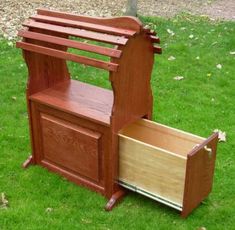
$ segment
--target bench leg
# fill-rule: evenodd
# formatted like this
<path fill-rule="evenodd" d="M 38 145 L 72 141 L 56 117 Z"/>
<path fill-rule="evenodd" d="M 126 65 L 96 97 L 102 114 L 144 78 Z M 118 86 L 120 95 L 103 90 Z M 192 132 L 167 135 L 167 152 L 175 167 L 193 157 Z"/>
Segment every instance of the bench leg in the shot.
<path fill-rule="evenodd" d="M 112 196 L 106 205 L 105 208 L 106 211 L 111 211 L 123 198 L 126 194 L 127 193 L 126 190 L 122 189 L 118 191 L 112 195 Z"/>
<path fill-rule="evenodd" d="M 22 165 L 23 168 L 27 168 L 28 167 L 34 163 L 32 155 L 30 155 L 27 159 Z"/>

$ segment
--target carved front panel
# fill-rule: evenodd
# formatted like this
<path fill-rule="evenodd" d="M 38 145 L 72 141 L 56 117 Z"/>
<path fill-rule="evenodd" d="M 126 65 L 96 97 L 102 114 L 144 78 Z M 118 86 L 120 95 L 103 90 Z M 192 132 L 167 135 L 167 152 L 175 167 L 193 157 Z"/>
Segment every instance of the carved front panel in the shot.
<path fill-rule="evenodd" d="M 81 175 L 89 178 L 95 181 L 99 182 L 99 151 L 101 143 L 101 134 L 97 132 L 88 129 L 77 125 L 67 121 L 57 118 L 53 116 L 41 113 L 40 117 L 41 121 L 43 153 L 43 158 L 57 164 L 57 165 L 66 169 L 71 170 Z"/>

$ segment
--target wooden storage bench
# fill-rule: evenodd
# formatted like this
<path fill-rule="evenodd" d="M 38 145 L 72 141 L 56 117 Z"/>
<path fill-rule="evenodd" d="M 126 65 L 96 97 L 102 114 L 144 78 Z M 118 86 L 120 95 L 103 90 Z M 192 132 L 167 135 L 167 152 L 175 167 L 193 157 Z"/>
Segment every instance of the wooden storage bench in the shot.
<path fill-rule="evenodd" d="M 155 32 L 143 26 L 138 19 L 131 17 L 123 17 L 103 19 L 95 18 L 39 9 L 36 14 L 22 24 L 25 28 L 17 33 L 22 37 L 22 41 L 17 42 L 17 47 L 22 49 L 29 72 L 26 93 L 32 149 L 32 154 L 22 166 L 26 167 L 31 164 L 38 164 L 65 177 L 76 184 L 84 186 L 103 195 L 109 200 L 106 206 L 106 210 L 111 210 L 126 193 L 126 188 L 136 191 L 170 206 L 182 211 L 182 216 L 186 216 L 209 194 L 212 184 L 217 138 L 217 133 L 206 139 L 155 123 L 151 122 L 153 102 L 152 93 L 150 82 L 152 69 L 154 62 L 154 54 L 161 54 L 161 48 L 157 45 L 160 41 Z M 88 66 L 108 71 L 112 91 L 71 79 L 67 65 L 67 61 L 72 61 Z M 72 53 L 70 48 L 77 51 Z"/>
<path fill-rule="evenodd" d="M 196 207 L 208 194 L 211 191 L 216 152 L 217 136 L 217 132 L 207 139 L 185 132 L 150 121 L 142 119 L 130 125 L 122 130 L 119 134 L 119 183 L 123 186 L 153 199 L 161 202 L 181 211 L 183 216 L 187 215 L 189 211 Z"/>
<path fill-rule="evenodd" d="M 31 106 L 33 134 L 36 140 L 34 144 L 35 148 L 35 161 L 39 164 L 47 168 L 64 176 L 74 182 L 92 189 L 104 195 L 106 194 L 105 181 L 107 171 L 105 170 L 108 150 L 108 142 L 110 137 L 109 128 L 110 124 L 109 121 L 113 100 L 113 95 L 112 91 L 94 86 L 74 80 L 63 82 L 32 95 L 29 98 Z"/>

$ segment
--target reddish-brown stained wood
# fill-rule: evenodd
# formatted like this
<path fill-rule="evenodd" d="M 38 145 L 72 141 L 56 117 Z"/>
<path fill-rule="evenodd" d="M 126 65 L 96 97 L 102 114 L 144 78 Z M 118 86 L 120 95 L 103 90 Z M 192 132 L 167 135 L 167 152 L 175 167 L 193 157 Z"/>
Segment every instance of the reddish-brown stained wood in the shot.
<path fill-rule="evenodd" d="M 149 35 L 156 36 L 157 34 L 155 31 L 148 28 L 143 30 Z"/>
<path fill-rule="evenodd" d="M 27 108 L 28 112 L 29 126 L 31 145 L 31 148 L 33 160 L 33 163 L 37 163 L 37 157 L 35 143 L 37 139 L 33 133 L 33 127 L 32 122 L 33 118 L 30 104 L 29 97 L 32 94 L 49 87 L 54 84 L 58 83 L 60 81 L 69 80 L 69 75 L 66 64 L 64 60 L 52 58 L 48 56 L 40 57 L 43 55 L 38 54 L 34 54 L 27 51 L 23 51 L 23 56 L 28 67 L 28 79 L 26 89 Z M 60 50 L 66 51 L 67 48 L 56 45 L 53 45 L 53 48 Z M 49 62 L 52 67 L 45 71 L 48 65 Z M 26 41 L 28 39 L 23 38 L 23 41 Z M 53 32 L 49 34 L 54 35 Z M 67 37 L 63 35 L 59 36 Z"/>
<path fill-rule="evenodd" d="M 23 50 L 23 55 L 28 67 L 28 72 L 27 93 L 27 99 L 31 95 L 35 93 L 50 87 L 60 82 L 66 81 L 66 80 L 70 79 L 70 75 L 67 68 L 66 61 L 63 59 L 56 58 L 51 56 L 46 56 L 42 54 L 32 52 Z M 67 52 L 67 47 L 59 45 L 54 44 L 50 44 L 50 48 Z M 38 45 L 42 45 L 41 41 L 30 41 L 25 37 L 22 42 L 29 42 Z M 62 35 L 55 34 L 58 36 L 65 38 L 68 36 L 60 34 Z M 52 31 L 47 33 L 53 36 L 55 35 Z M 41 32 L 39 29 L 37 32 Z M 43 45 L 48 45 L 44 43 Z M 50 66 L 50 68 L 47 67 Z"/>
<path fill-rule="evenodd" d="M 65 34 L 87 39 L 92 40 L 108 43 L 116 45 L 125 45 L 128 40 L 128 39 L 123 37 L 111 35 L 108 35 L 100 33 L 89 31 L 73 28 L 64 27 L 56 25 L 46 24 L 47 23 L 36 22 L 31 20 L 28 20 L 22 24 L 30 28 L 34 28 L 41 29 L 54 32 Z"/>
<path fill-rule="evenodd" d="M 77 41 L 67 39 L 38 33 L 22 30 L 20 30 L 17 35 L 26 38 L 28 38 L 37 40 L 51 43 L 64 46 L 78 49 L 103 55 L 105 55 L 111 57 L 115 57 L 119 58 L 121 55 L 121 51 L 119 50 L 114 49 L 106 47 L 101 47 L 96 45 L 84 43 Z"/>
<path fill-rule="evenodd" d="M 142 23 L 135 17 L 130 17 L 126 16 L 124 17 L 104 18 L 91 17 L 85 16 L 81 16 L 73 14 L 69 14 L 64 12 L 52 11 L 45 9 L 38 9 L 37 12 L 39 15 L 43 15 L 61 18 L 73 20 L 77 21 L 86 22 L 102 25 L 119 28 L 131 30 L 137 31 L 135 32 L 139 33 L 142 29 Z"/>
<path fill-rule="evenodd" d="M 152 96 L 150 81 L 154 55 L 153 42 L 157 40 L 150 37 L 153 32 L 146 32 L 137 18 L 126 17 L 103 19 L 80 16 L 45 10 L 38 10 L 39 15 L 33 18 L 38 21 L 30 20 L 24 24 L 29 32 L 20 31 L 19 35 L 23 36 L 23 42 L 18 42 L 17 46 L 22 48 L 29 71 L 29 76 L 27 94 L 27 103 L 29 107 L 30 128 L 32 135 L 31 139 L 33 152 L 33 158 L 36 164 L 42 165 L 50 170 L 59 174 L 78 184 L 99 192 L 110 199 L 107 209 L 111 209 L 120 199 L 124 194 L 118 183 L 118 132 L 125 126 L 143 117 L 150 118 L 152 113 Z M 104 69 L 109 71 L 113 92 L 71 80 L 65 60 L 69 60 Z M 68 47 L 79 49 L 112 57 L 110 63 L 105 62 L 94 59 L 73 54 L 67 52 Z M 70 35 L 91 40 L 117 45 L 114 49 L 82 43 L 82 41 L 72 41 L 68 39 Z M 83 129 L 87 130 L 84 135 Z"/>
<path fill-rule="evenodd" d="M 161 41 L 151 29 L 144 29 L 138 20 L 130 17 L 125 17 L 105 19 L 78 16 L 64 13 L 44 10 L 38 10 L 38 15 L 31 18 L 41 22 L 30 21 L 23 24 L 28 27 L 27 31 L 20 31 L 19 35 L 23 37 L 23 42 L 18 42 L 17 47 L 23 48 L 23 54 L 29 70 L 29 76 L 27 88 L 27 99 L 33 156 L 23 165 L 27 166 L 32 163 L 41 165 L 61 175 L 78 184 L 99 192 L 110 199 L 105 210 L 111 210 L 125 194 L 118 182 L 119 155 L 118 134 L 124 127 L 144 117 L 150 119 L 152 114 L 152 93 L 150 85 L 151 73 L 154 60 L 154 53 L 162 53 L 161 48 L 153 45 Z M 186 169 L 186 174 L 182 213 L 184 218 L 211 192 L 214 169 L 217 138 L 216 133 L 191 152 L 183 164 Z M 67 69 L 66 60 L 69 60 L 108 70 L 113 92 L 83 83 L 71 80 Z M 106 62 L 73 54 L 67 52 L 68 47 L 74 48 L 104 55 L 111 57 L 111 62 Z M 67 39 L 70 35 L 117 45 L 114 49 L 93 45 Z M 181 210 L 182 203 L 177 208 Z M 212 155 L 209 153 L 212 148 Z"/>
<path fill-rule="evenodd" d="M 152 42 L 143 35 L 131 38 L 130 39 L 126 46 L 120 47 L 119 48 L 122 52 L 122 59 L 111 59 L 112 62 L 119 64 L 119 69 L 115 75 L 114 71 L 110 76 L 111 81 L 114 92 L 114 103 L 112 111 L 111 126 L 113 135 L 112 138 L 112 144 L 110 147 L 110 151 L 111 157 L 109 163 L 111 172 L 109 176 L 109 187 L 111 193 L 115 193 L 120 188 L 115 184 L 112 185 L 111 181 L 115 180 L 118 176 L 118 163 L 119 159 L 118 150 L 118 139 L 117 134 L 123 127 L 143 117 L 151 116 L 152 100 L 152 93 L 150 85 L 150 81 L 154 57 L 152 46 Z"/>
<path fill-rule="evenodd" d="M 119 48 L 122 52 L 122 59 L 111 59 L 111 61 L 119 65 L 119 71 L 111 74 L 111 80 L 112 86 L 114 90 L 114 98 L 115 98 L 113 107 L 112 114 L 113 129 L 115 133 L 119 131 L 124 125 L 134 121 L 143 117 L 147 115 L 149 110 L 152 106 L 152 102 L 151 97 L 152 93 L 150 83 L 152 68 L 154 59 L 152 45 L 151 41 L 143 36 L 140 36 L 135 38 L 131 38 L 126 46 L 120 47 Z M 134 99 L 136 103 L 132 103 Z M 137 58 L 131 58 L 133 57 L 139 57 Z M 119 77 L 124 76 L 126 77 Z"/>
<path fill-rule="evenodd" d="M 129 37 L 135 35 L 136 33 L 136 31 L 118 28 L 107 26 L 99 25 L 85 22 L 81 22 L 73 20 L 65 19 L 54 17 L 47 16 L 41 15 L 38 15 L 34 16 L 29 17 L 39 22 L 43 22 L 52 24 L 65 26 L 82 29 L 89 30 L 97 32 L 101 32 L 107 34 L 117 35 Z"/>
<path fill-rule="evenodd" d="M 45 159 L 55 163 L 75 172 L 83 176 L 88 177 L 94 181 L 99 182 L 100 175 L 99 174 L 99 160 L 100 156 L 99 147 L 101 143 L 101 134 L 74 124 L 70 122 L 62 120 L 46 114 L 41 113 L 40 120 L 42 128 L 43 142 L 42 140 L 44 159 Z"/>
<path fill-rule="evenodd" d="M 162 54 L 162 48 L 157 46 L 155 46 L 153 47 L 154 53 L 161 54 Z"/>
<path fill-rule="evenodd" d="M 79 175 L 71 171 L 57 165 L 50 162 L 46 160 L 43 160 L 39 163 L 38 164 L 40 165 L 55 173 L 56 173 L 66 178 L 72 182 L 78 185 L 83 186 L 92 190 L 100 193 L 105 196 L 106 196 L 105 190 L 103 186 L 98 185 L 90 180 Z"/>
<path fill-rule="evenodd" d="M 121 189 L 112 195 L 112 196 L 105 207 L 106 212 L 107 211 L 111 211 L 123 198 L 126 194 L 126 189 L 125 191 L 122 187 Z"/>
<path fill-rule="evenodd" d="M 106 126 L 110 126 L 110 119 L 113 101 L 113 95 L 112 91 L 94 86 L 74 80 L 69 80 L 56 85 L 55 86 L 40 92 L 31 96 L 30 100 L 41 103 L 45 104 L 53 108 L 81 117 L 83 117 L 94 122 L 99 123 Z"/>
<path fill-rule="evenodd" d="M 53 49 L 40 46 L 23 42 L 17 42 L 16 45 L 17 48 L 21 48 L 25 50 L 37 53 L 55 57 L 66 60 L 68 60 L 76 62 L 87 65 L 93 66 L 99 68 L 105 69 L 111 71 L 117 71 L 118 64 L 110 63 L 94 59 L 82 56 L 69 53 Z"/>
<path fill-rule="evenodd" d="M 184 193 L 183 205 L 183 209 L 181 215 L 183 217 L 187 217 L 193 210 L 195 208 L 199 205 L 202 200 L 206 198 L 211 191 L 212 188 L 214 171 L 216 155 L 216 147 L 218 140 L 218 133 L 215 133 L 210 137 L 203 143 L 199 146 L 194 149 L 187 157 L 186 174 Z M 211 148 L 212 152 L 211 154 L 205 150 L 205 147 Z"/>
<path fill-rule="evenodd" d="M 153 43 L 160 43 L 160 38 L 155 36 L 152 36 L 151 34 L 150 38 Z"/>
<path fill-rule="evenodd" d="M 109 137 L 109 133 L 108 128 L 98 124 L 64 112 L 57 109 L 50 108 L 42 103 L 34 102 L 31 101 L 31 108 L 33 120 L 33 131 L 35 150 L 35 154 L 37 157 L 36 163 L 41 165 L 45 167 L 54 172 L 58 173 L 63 176 L 67 178 L 76 184 L 85 186 L 102 194 L 107 197 L 106 189 L 104 186 L 105 177 L 107 176 L 105 160 L 108 155 L 108 150 L 106 147 L 106 143 L 108 143 Z M 70 168 L 66 168 L 62 163 L 62 165 L 57 162 L 49 160 L 45 156 L 45 152 L 43 144 L 44 140 L 42 135 L 43 129 L 41 119 L 45 115 L 53 118 L 53 120 L 58 120 L 63 123 L 66 128 L 67 126 L 67 122 L 70 124 L 68 125 L 71 129 L 70 122 L 72 126 L 81 126 L 85 129 L 87 129 L 89 133 L 93 133 L 93 131 L 103 136 L 99 140 L 99 152 L 98 167 L 99 181 L 91 179 L 78 171 L 80 170 L 75 171 Z M 65 156 L 63 157 L 68 157 L 71 153 L 69 149 L 71 144 L 70 143 L 64 151 Z M 83 152 L 84 148 L 90 148 L 83 142 L 81 149 Z M 75 139 L 71 139 L 71 142 L 81 143 L 80 141 Z M 51 146 L 51 148 L 56 148 L 56 146 Z M 60 135 L 60 132 L 64 129 L 61 129 L 58 134 Z M 77 159 L 83 161 L 86 159 L 81 159 Z M 95 137 L 97 135 L 90 134 Z M 92 173 L 88 171 L 88 175 Z M 92 171 L 93 168 L 89 169 Z"/>

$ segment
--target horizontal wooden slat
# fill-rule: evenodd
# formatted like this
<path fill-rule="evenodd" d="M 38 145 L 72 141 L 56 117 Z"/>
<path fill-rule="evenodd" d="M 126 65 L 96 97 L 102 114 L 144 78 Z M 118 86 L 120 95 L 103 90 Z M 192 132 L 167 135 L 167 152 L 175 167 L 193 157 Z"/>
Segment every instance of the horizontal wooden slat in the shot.
<path fill-rule="evenodd" d="M 160 43 L 160 38 L 152 35 L 150 35 L 150 38 L 153 43 Z"/>
<path fill-rule="evenodd" d="M 156 36 L 157 33 L 155 31 L 148 28 L 143 29 L 145 30 L 148 35 Z"/>
<path fill-rule="evenodd" d="M 162 54 L 162 48 L 157 46 L 155 46 L 153 47 L 154 53 L 161 54 Z"/>
<path fill-rule="evenodd" d="M 52 24 L 66 26 L 83 29 L 109 34 L 117 35 L 129 37 L 134 35 L 135 33 L 136 35 L 136 31 L 118 28 L 108 26 L 100 25 L 84 22 L 60 18 L 47 16 L 41 15 L 31 16 L 30 18 L 40 22 L 50 23 Z"/>
<path fill-rule="evenodd" d="M 151 30 L 147 33 L 154 36 L 158 34 L 153 30 Z"/>
<path fill-rule="evenodd" d="M 91 66 L 111 71 L 117 71 L 118 64 L 110 63 L 94 59 L 69 53 L 62 51 L 57 50 L 36 45 L 27 43 L 25 42 L 17 42 L 16 44 L 17 48 L 21 48 L 25 50 L 42 54 L 55 57 L 62 59 L 68 60 Z"/>
<path fill-rule="evenodd" d="M 23 25 L 28 27 L 41 29 L 51 31 L 74 36 L 91 40 L 93 40 L 108 43 L 118 45 L 125 45 L 128 40 L 129 39 L 127 39 L 123 37 L 111 35 L 102 34 L 100 33 L 83 30 L 74 28 L 69 28 L 56 25 L 47 24 L 33 21 L 31 20 L 29 20 L 25 22 L 24 21 Z"/>
<path fill-rule="evenodd" d="M 93 52 L 98 54 L 105 55 L 110 57 L 114 57 L 119 58 L 121 55 L 122 51 L 110 48 L 97 46 L 97 45 L 88 44 L 63 38 L 38 33 L 22 30 L 18 32 L 18 35 L 25 38 L 28 38 L 37 40 L 51 43 L 61 45 L 68 47 L 74 48 L 86 51 Z"/>
<path fill-rule="evenodd" d="M 64 12 L 54 11 L 49 10 L 45 9 L 37 9 L 37 13 L 41 15 L 50 16 L 54 17 L 61 18 L 78 21 L 86 22 L 95 24 L 100 25 L 110 26 L 113 27 L 125 29 L 132 30 L 136 31 L 138 34 L 141 30 L 141 26 L 142 24 L 141 22 L 138 18 L 125 16 L 121 17 L 116 17 L 106 18 L 96 17 L 82 16 Z"/>

